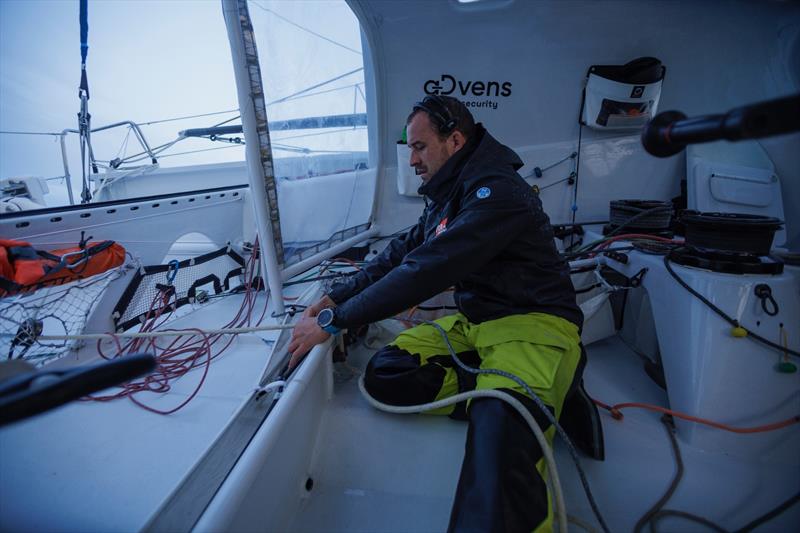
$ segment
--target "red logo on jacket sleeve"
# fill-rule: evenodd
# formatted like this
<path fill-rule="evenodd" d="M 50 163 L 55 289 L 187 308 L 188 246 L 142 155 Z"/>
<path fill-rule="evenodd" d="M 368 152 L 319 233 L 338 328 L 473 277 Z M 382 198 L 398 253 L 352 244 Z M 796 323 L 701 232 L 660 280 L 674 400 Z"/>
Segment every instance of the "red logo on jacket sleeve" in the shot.
<path fill-rule="evenodd" d="M 448 220 L 446 216 L 445 218 L 441 220 L 439 224 L 437 226 L 435 232 L 435 236 L 437 236 L 446 230 L 446 225 Z"/>

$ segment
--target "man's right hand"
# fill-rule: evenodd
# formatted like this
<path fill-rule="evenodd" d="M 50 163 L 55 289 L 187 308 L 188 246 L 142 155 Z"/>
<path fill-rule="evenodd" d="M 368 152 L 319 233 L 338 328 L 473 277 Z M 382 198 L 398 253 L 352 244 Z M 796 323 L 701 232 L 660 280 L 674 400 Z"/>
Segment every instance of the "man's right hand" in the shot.
<path fill-rule="evenodd" d="M 336 303 L 326 295 L 313 305 L 306 308 L 303 313 L 303 317 L 316 317 L 322 309 L 336 307 Z"/>

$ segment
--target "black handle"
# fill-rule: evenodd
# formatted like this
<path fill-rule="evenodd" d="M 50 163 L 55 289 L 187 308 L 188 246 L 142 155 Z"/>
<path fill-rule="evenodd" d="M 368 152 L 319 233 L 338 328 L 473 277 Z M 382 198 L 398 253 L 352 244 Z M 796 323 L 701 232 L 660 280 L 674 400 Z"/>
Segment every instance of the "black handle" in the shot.
<path fill-rule="evenodd" d="M 87 395 L 130 380 L 150 372 L 156 367 L 155 357 L 148 354 L 135 354 L 95 365 L 84 367 L 51 370 L 45 369 L 16 376 L 0 383 L 0 426 L 30 417 Z"/>
<path fill-rule="evenodd" d="M 726 114 L 701 116 L 690 118 L 678 111 L 668 111 L 657 114 L 643 129 L 641 136 L 643 146 L 652 155 L 659 157 L 668 157 L 676 154 L 684 149 L 686 145 L 726 139 L 732 141 L 773 136 L 800 130 L 800 94 L 733 109 Z"/>

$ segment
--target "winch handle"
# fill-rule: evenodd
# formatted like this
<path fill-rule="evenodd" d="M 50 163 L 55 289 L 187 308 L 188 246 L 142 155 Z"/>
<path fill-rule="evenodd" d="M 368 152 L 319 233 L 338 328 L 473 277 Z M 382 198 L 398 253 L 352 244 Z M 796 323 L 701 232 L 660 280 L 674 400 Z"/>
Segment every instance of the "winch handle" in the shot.
<path fill-rule="evenodd" d="M 93 393 L 130 380 L 151 372 L 156 366 L 155 356 L 148 354 L 135 354 L 94 365 L 63 369 L 43 369 L 14 376 L 0 383 L 0 427 L 41 413 Z"/>

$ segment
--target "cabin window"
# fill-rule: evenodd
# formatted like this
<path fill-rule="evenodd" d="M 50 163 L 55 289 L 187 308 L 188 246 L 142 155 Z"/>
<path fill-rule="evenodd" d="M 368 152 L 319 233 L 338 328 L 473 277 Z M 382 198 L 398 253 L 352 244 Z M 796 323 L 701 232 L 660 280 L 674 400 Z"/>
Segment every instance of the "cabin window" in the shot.
<path fill-rule="evenodd" d="M 366 229 L 370 218 L 375 187 L 376 171 L 370 164 L 368 112 L 370 99 L 365 73 L 366 44 L 358 20 L 345 1 L 307 1 L 299 2 L 251 0 L 248 5 L 256 40 L 266 101 L 284 253 L 284 265 L 291 265 Z"/>

